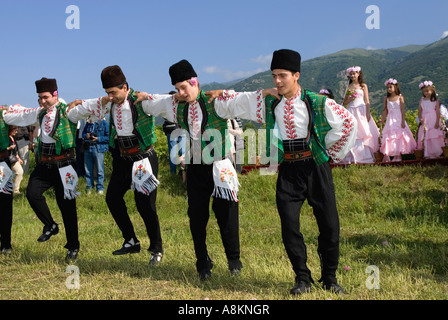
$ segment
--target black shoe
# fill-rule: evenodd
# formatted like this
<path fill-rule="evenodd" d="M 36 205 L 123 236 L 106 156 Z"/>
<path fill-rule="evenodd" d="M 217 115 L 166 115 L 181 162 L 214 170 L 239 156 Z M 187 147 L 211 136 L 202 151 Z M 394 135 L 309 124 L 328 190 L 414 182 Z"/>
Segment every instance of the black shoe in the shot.
<path fill-rule="evenodd" d="M 199 277 L 201 281 L 206 281 L 207 279 L 211 277 L 211 270 L 209 269 L 204 269 L 198 272 L 199 276 Z"/>
<path fill-rule="evenodd" d="M 128 254 L 139 253 L 141 248 L 140 249 L 140 244 L 138 241 L 136 242 L 132 239 L 129 241 L 124 243 L 121 249 L 119 249 L 113 252 L 113 255 L 123 255 Z"/>
<path fill-rule="evenodd" d="M 294 295 L 298 295 L 306 293 L 309 293 L 311 290 L 311 284 L 308 282 L 301 280 L 297 280 L 299 281 L 296 281 L 295 285 L 290 291 L 290 293 Z"/>
<path fill-rule="evenodd" d="M 213 267 L 213 263 L 209 257 L 207 257 L 207 260 L 205 260 L 197 261 L 196 265 L 198 270 L 199 277 L 201 281 L 204 281 L 211 277 L 211 270 Z"/>
<path fill-rule="evenodd" d="M 161 261 L 163 257 L 163 254 L 160 252 L 151 252 L 149 264 L 152 265 L 157 265 L 162 262 Z"/>
<path fill-rule="evenodd" d="M 236 276 L 240 274 L 241 272 L 242 267 L 243 267 L 241 262 L 238 258 L 238 260 L 229 260 L 229 270 L 232 275 L 236 275 Z"/>
<path fill-rule="evenodd" d="M 337 294 L 345 294 L 345 293 L 341 287 L 337 282 L 332 282 L 334 283 L 323 283 L 323 288 L 328 291 L 330 291 Z"/>
<path fill-rule="evenodd" d="M 68 263 L 73 262 L 77 259 L 79 251 L 78 249 L 73 249 L 75 250 L 68 250 L 66 258 L 65 257 L 65 262 Z"/>
<path fill-rule="evenodd" d="M 58 224 L 53 224 L 50 230 L 46 231 L 45 232 L 45 227 L 43 233 L 37 240 L 39 242 L 43 242 L 48 241 L 51 237 L 51 236 L 55 235 L 59 233 L 59 229 L 57 225 Z"/>
<path fill-rule="evenodd" d="M 12 248 L 4 248 L 2 249 L 1 250 L 1 254 L 8 255 L 10 255 L 12 251 Z"/>

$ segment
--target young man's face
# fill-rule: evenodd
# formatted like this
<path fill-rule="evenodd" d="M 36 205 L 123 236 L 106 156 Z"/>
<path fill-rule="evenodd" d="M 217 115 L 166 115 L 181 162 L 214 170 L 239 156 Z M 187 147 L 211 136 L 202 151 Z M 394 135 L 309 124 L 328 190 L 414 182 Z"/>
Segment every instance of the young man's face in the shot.
<path fill-rule="evenodd" d="M 58 103 L 58 95 L 53 95 L 49 92 L 38 93 L 39 100 L 38 98 L 39 105 L 43 107 L 48 109 L 49 108 L 57 103 Z"/>
<path fill-rule="evenodd" d="M 199 94 L 199 88 L 198 83 L 193 84 L 195 85 L 190 84 L 190 81 L 186 80 L 188 81 L 179 82 L 175 84 L 175 87 L 178 92 L 179 98 L 183 101 L 190 103 L 195 102 Z"/>
<path fill-rule="evenodd" d="M 286 97 L 286 98 L 290 98 L 297 94 L 299 87 L 298 81 L 300 77 L 300 73 L 298 72 L 294 73 L 288 70 L 280 69 L 275 69 L 272 71 L 273 79 L 274 83 L 277 89 L 279 94 Z"/>
<path fill-rule="evenodd" d="M 110 101 L 115 104 L 122 104 L 125 100 L 126 99 L 128 94 L 128 90 L 127 85 L 124 85 L 122 89 L 118 88 L 119 87 L 114 87 L 106 89 L 105 90 L 106 94 L 107 93 L 109 100 Z"/>

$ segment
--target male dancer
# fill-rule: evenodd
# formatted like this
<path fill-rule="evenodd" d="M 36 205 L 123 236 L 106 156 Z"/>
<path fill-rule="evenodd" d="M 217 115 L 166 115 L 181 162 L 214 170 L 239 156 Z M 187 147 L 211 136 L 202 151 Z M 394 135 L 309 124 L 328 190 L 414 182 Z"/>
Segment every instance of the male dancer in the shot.
<path fill-rule="evenodd" d="M 228 262 L 229 269 L 232 274 L 239 274 L 241 270 L 239 235 L 239 215 L 237 194 L 238 190 L 237 174 L 230 160 L 230 141 L 227 128 L 227 119 L 222 118 L 200 88 L 196 73 L 189 61 L 183 60 L 170 67 L 169 71 L 172 82 L 178 92 L 176 95 L 152 95 L 142 92 L 138 93 L 139 100 L 141 100 L 144 110 L 154 115 L 163 117 L 169 121 L 180 125 L 183 130 L 177 130 L 179 135 L 188 131 L 189 136 L 186 155 L 187 173 L 188 213 L 197 261 L 196 266 L 200 279 L 205 280 L 210 277 L 213 263 L 208 254 L 206 242 L 206 228 L 209 218 L 209 209 L 210 197 L 213 197 L 212 208 L 216 216 Z M 220 172 L 226 175 L 220 176 Z"/>
<path fill-rule="evenodd" d="M 124 196 L 129 189 L 133 189 L 137 208 L 145 224 L 150 241 L 150 264 L 157 264 L 161 262 L 163 255 L 162 240 L 160 226 L 156 208 L 157 187 L 159 183 L 157 179 L 158 171 L 158 157 L 153 146 L 157 140 L 154 129 L 155 125 L 155 118 L 143 111 L 141 104 L 136 102 L 136 95 L 133 89 L 130 89 L 126 78 L 119 66 L 109 66 L 102 71 L 101 80 L 107 96 L 97 99 L 71 102 L 68 114 L 69 119 L 74 122 L 83 119 L 102 119 L 106 113 L 111 112 L 109 142 L 113 157 L 113 170 L 106 196 L 107 205 L 124 238 L 123 247 L 113 252 L 114 256 L 140 252 L 140 243 L 136 235 L 126 207 Z"/>
<path fill-rule="evenodd" d="M 276 193 L 277 206 L 281 220 L 282 236 L 286 250 L 296 276 L 295 285 L 290 292 L 295 295 L 311 291 L 312 275 L 306 264 L 307 258 L 306 249 L 300 229 L 300 211 L 305 198 L 312 207 L 320 232 L 318 240 L 318 251 L 322 266 L 321 279 L 324 288 L 339 293 L 344 293 L 336 278 L 339 255 L 339 220 L 331 169 L 329 162 L 330 158 L 336 162 L 340 162 L 353 145 L 356 136 L 357 124 L 353 116 L 333 100 L 304 89 L 298 84 L 301 68 L 301 55 L 297 52 L 285 49 L 274 52 L 271 67 L 273 78 L 276 88 L 248 93 L 236 93 L 232 91 L 218 91 L 206 93 L 216 98 L 215 105 L 223 116 L 231 118 L 238 117 L 267 124 L 267 156 L 280 163 Z M 278 130 L 278 135 L 273 134 Z"/>
<path fill-rule="evenodd" d="M 4 121 L 10 125 L 25 126 L 39 124 L 41 131 L 38 141 L 37 156 L 38 162 L 35 169 L 31 174 L 26 192 L 26 196 L 31 206 L 44 225 L 43 232 L 37 241 L 42 242 L 48 241 L 54 235 L 58 234 L 59 230 L 58 226 L 53 219 L 43 193 L 53 186 L 58 206 L 61 212 L 66 232 L 67 242 L 65 246 L 68 250 L 66 261 L 76 260 L 80 246 L 78 238 L 78 225 L 76 203 L 76 196 L 77 177 L 74 167 L 76 124 L 69 121 L 66 115 L 67 105 L 59 101 L 58 88 L 56 79 L 41 78 L 43 79 L 36 81 L 36 86 L 40 107 L 35 109 L 26 108 L 19 106 L 12 106 L 4 116 Z"/>

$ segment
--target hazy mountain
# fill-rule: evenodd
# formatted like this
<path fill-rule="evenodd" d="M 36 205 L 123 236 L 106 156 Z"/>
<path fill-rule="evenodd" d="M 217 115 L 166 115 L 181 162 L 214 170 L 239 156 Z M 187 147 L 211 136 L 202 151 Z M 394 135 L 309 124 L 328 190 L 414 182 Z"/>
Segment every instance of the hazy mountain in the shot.
<path fill-rule="evenodd" d="M 361 66 L 364 73 L 365 82 L 369 85 L 371 108 L 377 112 L 381 113 L 383 100 L 386 93 L 384 82 L 391 77 L 399 81 L 403 96 L 405 97 L 407 110 L 413 110 L 418 108 L 418 103 L 421 97 L 421 93 L 417 85 L 424 80 L 431 80 L 435 83 L 437 92 L 442 102 L 447 104 L 448 98 L 448 38 L 427 45 L 410 45 L 398 48 L 374 50 L 369 50 L 356 48 L 342 51 L 308 60 L 302 62 L 301 77 L 299 81 L 304 88 L 315 91 L 325 88 L 331 89 L 335 94 L 336 101 L 341 102 L 342 97 L 345 92 L 348 81 L 344 71 L 351 66 Z M 271 72 L 266 71 L 232 84 L 224 84 L 214 83 L 205 90 L 216 89 L 233 89 L 237 91 L 251 91 L 273 87 Z"/>

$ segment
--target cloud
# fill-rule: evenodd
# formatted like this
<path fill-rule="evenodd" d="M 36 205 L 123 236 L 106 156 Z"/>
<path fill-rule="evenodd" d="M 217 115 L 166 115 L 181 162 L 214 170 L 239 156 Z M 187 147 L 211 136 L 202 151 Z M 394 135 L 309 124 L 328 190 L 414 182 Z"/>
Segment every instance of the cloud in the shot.
<path fill-rule="evenodd" d="M 210 66 L 205 68 L 204 67 L 204 71 L 209 74 L 213 74 L 222 76 L 226 81 L 230 81 L 238 79 L 247 78 L 253 75 L 267 70 L 263 68 L 258 68 L 254 70 L 246 71 L 239 71 L 223 70 L 216 66 Z"/>
<path fill-rule="evenodd" d="M 441 39 L 443 39 L 447 37 L 448 37 L 448 30 L 446 31 L 442 34 Z"/>
<path fill-rule="evenodd" d="M 272 54 L 268 54 L 270 55 L 263 56 L 261 55 L 256 58 L 252 59 L 252 61 L 256 63 L 262 65 L 260 66 L 264 66 L 268 67 L 272 60 Z"/>
<path fill-rule="evenodd" d="M 209 66 L 204 68 L 204 71 L 209 74 L 213 74 L 222 76 L 226 81 L 230 81 L 249 77 L 254 75 L 265 71 L 269 69 L 270 63 L 272 59 L 272 54 L 264 56 L 262 55 L 251 59 L 251 62 L 261 66 L 252 70 L 244 70 L 236 71 L 226 70 L 222 69 L 217 66 Z"/>
<path fill-rule="evenodd" d="M 368 50 L 375 50 L 377 49 L 371 46 L 369 46 L 365 49 Z"/>

